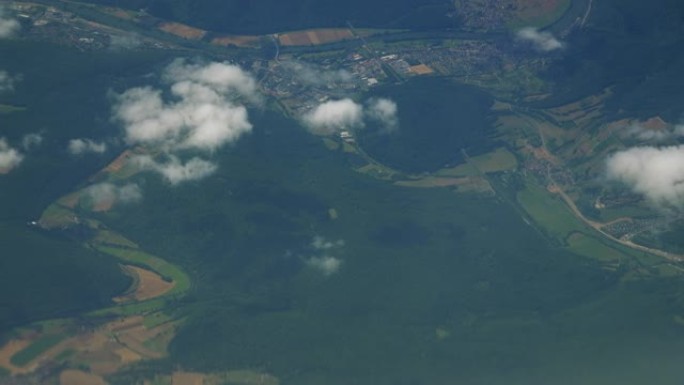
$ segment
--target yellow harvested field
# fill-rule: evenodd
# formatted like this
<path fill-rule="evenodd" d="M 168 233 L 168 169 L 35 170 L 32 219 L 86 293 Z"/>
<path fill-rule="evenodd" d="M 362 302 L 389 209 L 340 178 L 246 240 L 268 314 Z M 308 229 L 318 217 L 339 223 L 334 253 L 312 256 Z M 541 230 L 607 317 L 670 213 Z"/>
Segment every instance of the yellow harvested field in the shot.
<path fill-rule="evenodd" d="M 115 201 L 115 200 L 114 196 L 110 199 L 103 199 L 98 202 L 94 205 L 93 204 L 92 211 L 95 212 L 106 212 L 110 210 L 111 210 L 114 205 Z"/>
<path fill-rule="evenodd" d="M 205 36 L 207 32 L 203 30 L 189 26 L 184 24 L 173 22 L 167 22 L 160 25 L 159 29 L 163 31 L 177 36 L 186 39 L 193 40 L 197 40 L 201 39 Z"/>
<path fill-rule="evenodd" d="M 76 192 L 71 193 L 62 197 L 57 201 L 60 205 L 73 209 L 77 206 L 80 200 L 80 191 L 76 191 Z"/>
<path fill-rule="evenodd" d="M 434 70 L 428 66 L 424 64 L 418 64 L 420 65 L 416 65 L 409 67 L 409 71 L 417 75 L 425 75 L 434 73 Z"/>
<path fill-rule="evenodd" d="M 260 38 L 259 36 L 247 35 L 234 35 L 230 36 L 220 36 L 212 39 L 211 44 L 221 46 L 251 47 L 258 46 Z"/>
<path fill-rule="evenodd" d="M 126 273 L 134 277 L 135 290 L 130 290 L 130 293 L 119 297 L 113 298 L 115 302 L 119 303 L 131 301 L 141 301 L 161 296 L 170 290 L 175 286 L 175 282 L 170 282 L 166 281 L 159 275 L 155 272 L 131 265 L 125 265 L 124 269 Z"/>
<path fill-rule="evenodd" d="M 137 353 L 128 348 L 123 347 L 115 350 L 114 349 L 114 353 L 120 358 L 120 362 L 124 365 L 135 362 L 139 361 L 143 358 Z"/>
<path fill-rule="evenodd" d="M 279 43 L 285 46 L 293 46 L 316 45 L 331 43 L 353 38 L 354 36 L 349 29 L 332 29 L 319 29 L 291 32 L 278 35 Z"/>
<path fill-rule="evenodd" d="M 203 385 L 204 381 L 205 375 L 200 373 L 180 372 L 175 372 L 172 376 L 172 385 Z"/>
<path fill-rule="evenodd" d="M 107 323 L 93 330 L 89 329 L 83 330 L 76 335 L 62 341 L 40 354 L 28 364 L 22 367 L 16 367 L 10 363 L 11 357 L 22 350 L 42 336 L 34 331 L 10 341 L 0 348 L 0 366 L 6 368 L 12 374 L 27 374 L 32 373 L 46 365 L 51 365 L 61 353 L 68 351 L 72 352 L 66 360 L 62 357 L 60 362 L 69 365 L 86 365 L 89 369 L 90 374 L 84 372 L 80 373 L 72 372 L 63 373 L 60 377 L 60 384 L 71 383 L 78 385 L 78 380 L 83 379 L 92 382 L 80 382 L 86 384 L 101 384 L 96 379 L 113 373 L 119 370 L 122 366 L 148 359 L 158 359 L 163 357 L 167 354 L 166 347 L 176 333 L 176 323 L 169 322 L 148 329 L 143 323 L 143 316 L 130 316 Z M 96 375 L 91 378 L 84 375 Z M 147 343 L 154 340 L 153 344 Z"/>
<path fill-rule="evenodd" d="M 105 171 L 110 173 L 114 173 L 121 170 L 121 169 L 126 162 L 132 155 L 132 151 L 128 150 L 126 150 L 121 154 L 104 169 Z"/>
<path fill-rule="evenodd" d="M 60 385 L 105 385 L 107 384 L 102 377 L 92 374 L 88 373 L 78 370 L 68 369 L 70 370 L 64 370 L 60 375 L 59 380 Z"/>
<path fill-rule="evenodd" d="M 93 183 L 102 181 L 102 177 L 108 177 L 112 174 L 120 174 L 116 176 L 123 178 L 124 177 L 131 176 L 138 171 L 137 167 L 130 167 L 126 168 L 125 173 L 121 173 L 125 166 L 129 164 L 128 161 L 134 154 L 134 152 L 130 150 L 125 150 L 115 159 L 111 162 L 104 168 L 90 177 L 89 182 Z"/>

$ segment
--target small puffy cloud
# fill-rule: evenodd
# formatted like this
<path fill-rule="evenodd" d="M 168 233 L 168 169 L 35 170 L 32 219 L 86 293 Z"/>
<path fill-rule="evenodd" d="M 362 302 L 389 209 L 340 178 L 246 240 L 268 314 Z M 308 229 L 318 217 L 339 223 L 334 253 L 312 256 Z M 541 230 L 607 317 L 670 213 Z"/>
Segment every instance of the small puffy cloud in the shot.
<path fill-rule="evenodd" d="M 106 143 L 96 142 L 89 139 L 78 139 L 73 139 L 69 141 L 67 151 L 72 155 L 80 155 L 88 153 L 103 154 L 107 149 Z"/>
<path fill-rule="evenodd" d="M 0 5 L 0 38 L 6 38 L 14 36 L 20 29 L 20 23 L 16 20 L 10 17 L 5 13 L 4 9 Z"/>
<path fill-rule="evenodd" d="M 170 83 L 189 82 L 208 87 L 224 95 L 228 95 L 235 93 L 248 98 L 258 98 L 257 88 L 257 84 L 254 78 L 238 66 L 227 63 L 213 62 L 205 65 L 201 64 L 192 64 L 182 59 L 178 59 L 168 66 L 165 73 L 165 77 Z"/>
<path fill-rule="evenodd" d="M 671 128 L 647 128 L 640 124 L 635 123 L 628 126 L 622 133 L 623 136 L 629 138 L 634 138 L 641 141 L 660 142 L 675 138 L 684 136 L 684 126 L 678 125 Z"/>
<path fill-rule="evenodd" d="M 671 136 L 671 132 L 663 130 L 658 130 L 648 129 L 637 124 L 632 124 L 625 129 L 623 133 L 624 136 L 644 141 L 660 141 L 669 139 Z"/>
<path fill-rule="evenodd" d="M 9 146 L 5 138 L 0 138 L 0 173 L 7 173 L 16 167 L 23 161 L 24 157 L 20 152 L 13 148 Z"/>
<path fill-rule="evenodd" d="M 311 268 L 320 271 L 323 275 L 328 276 L 337 272 L 340 268 L 343 261 L 340 259 L 331 255 L 334 250 L 342 248 L 346 243 L 342 240 L 332 241 L 320 236 L 315 236 L 310 245 L 312 251 L 314 255 L 307 258 L 303 258 L 305 264 Z"/>
<path fill-rule="evenodd" d="M 348 98 L 344 99 L 324 102 L 303 116 L 303 120 L 309 129 L 315 133 L 324 134 L 330 134 L 342 130 L 355 128 L 363 126 L 363 106 Z"/>
<path fill-rule="evenodd" d="M 305 85 L 322 86 L 334 87 L 336 85 L 347 83 L 353 81 L 353 75 L 349 72 L 343 69 L 335 70 L 329 70 L 309 63 L 298 61 L 284 61 L 280 63 L 285 70 L 286 70 L 291 78 Z"/>
<path fill-rule="evenodd" d="M 149 156 L 138 156 L 132 159 L 140 168 L 156 172 L 163 176 L 170 184 L 175 185 L 179 184 L 183 182 L 203 179 L 212 174 L 217 170 L 217 165 L 211 162 L 195 157 L 184 163 L 178 157 L 171 155 L 168 162 L 163 163 L 155 160 Z"/>
<path fill-rule="evenodd" d="M 536 49 L 547 52 L 563 48 L 563 43 L 554 37 L 550 32 L 540 31 L 538 29 L 531 27 L 527 27 L 518 31 L 516 35 L 519 40 L 531 43 Z"/>
<path fill-rule="evenodd" d="M 328 276 L 333 274 L 337 272 L 340 268 L 342 264 L 341 260 L 332 256 L 326 255 L 318 257 L 311 257 L 305 261 L 306 265 L 312 268 L 320 271 L 323 275 Z"/>
<path fill-rule="evenodd" d="M 15 84 L 18 79 L 18 78 L 11 75 L 6 71 L 2 70 L 0 70 L 0 93 L 11 92 L 15 89 L 14 88 Z"/>
<path fill-rule="evenodd" d="M 126 50 L 138 48 L 142 45 L 142 41 L 137 35 L 133 34 L 127 35 L 111 35 L 110 40 L 110 49 L 115 50 Z"/>
<path fill-rule="evenodd" d="M 397 114 L 398 110 L 397 104 L 392 100 L 384 98 L 379 98 L 375 99 L 371 99 L 368 103 L 368 106 L 366 110 L 368 117 L 381 123 L 386 131 L 394 131 L 398 126 L 398 118 Z"/>
<path fill-rule="evenodd" d="M 142 194 L 138 185 L 131 183 L 122 186 L 118 186 L 108 182 L 104 182 L 90 186 L 84 190 L 84 196 L 93 207 L 94 211 L 106 211 L 114 205 L 117 204 L 125 204 L 139 202 L 142 198 Z"/>
<path fill-rule="evenodd" d="M 345 130 L 357 129 L 365 127 L 365 121 L 368 119 L 380 123 L 386 133 L 395 130 L 398 126 L 398 108 L 395 102 L 386 98 L 373 98 L 368 100 L 364 106 L 348 98 L 330 101 L 322 103 L 302 116 L 302 122 L 314 133 L 324 135 L 328 135 Z"/>
<path fill-rule="evenodd" d="M 139 144 L 153 147 L 161 152 L 161 159 L 148 156 L 139 156 L 132 159 L 141 169 L 156 172 L 172 185 L 205 178 L 217 170 L 217 164 L 197 156 L 186 161 L 180 159 L 179 154 L 189 150 L 203 151 L 210 158 L 214 151 L 237 140 L 252 130 L 245 103 L 259 103 L 261 99 L 256 80 L 238 66 L 227 63 L 214 62 L 206 64 L 190 63 L 184 60 L 176 60 L 165 69 L 162 78 L 167 88 L 139 87 L 130 89 L 115 97 L 111 118 L 122 123 L 125 133 L 125 141 L 132 145 Z"/>
<path fill-rule="evenodd" d="M 621 182 L 630 187 L 634 192 L 642 195 L 654 205 L 664 208 L 681 207 L 684 202 L 684 145 L 663 147 L 637 147 L 618 152 L 608 158 L 606 164 L 606 174 L 608 179 Z"/>
<path fill-rule="evenodd" d="M 41 145 L 44 139 L 41 133 L 31 133 L 27 134 L 22 137 L 22 147 L 24 150 L 28 150 L 32 149 Z"/>
<path fill-rule="evenodd" d="M 206 65 L 189 64 L 184 61 L 175 61 L 165 71 L 164 78 L 170 85 L 172 100 L 164 101 L 161 90 L 148 87 L 131 88 L 117 97 L 113 112 L 115 119 L 123 123 L 126 134 L 126 141 L 130 144 L 143 144 L 160 146 L 168 151 L 183 149 L 193 149 L 212 151 L 235 141 L 243 135 L 251 131 L 252 126 L 248 119 L 247 109 L 242 105 L 237 104 L 235 100 L 241 96 L 255 101 L 258 97 L 255 80 L 235 65 L 224 63 L 213 63 Z"/>
<path fill-rule="evenodd" d="M 344 240 L 329 241 L 324 238 L 320 236 L 315 236 L 311 244 L 312 247 L 317 250 L 327 250 L 344 246 L 345 243 Z"/>

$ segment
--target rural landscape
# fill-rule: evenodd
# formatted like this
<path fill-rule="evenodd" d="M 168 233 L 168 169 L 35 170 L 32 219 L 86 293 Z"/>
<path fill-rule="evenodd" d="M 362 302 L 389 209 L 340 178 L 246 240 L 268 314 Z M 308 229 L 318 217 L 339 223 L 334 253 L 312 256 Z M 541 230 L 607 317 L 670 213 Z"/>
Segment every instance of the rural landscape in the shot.
<path fill-rule="evenodd" d="M 679 153 L 684 135 L 680 108 L 681 20 L 665 15 L 670 7 L 684 15 L 684 8 L 668 0 L 648 6 L 639 1 L 547 0 L 471 0 L 399 2 L 391 10 L 380 0 L 341 9 L 327 0 L 317 7 L 271 4 L 240 8 L 236 3 L 131 0 L 51 1 L 0 1 L 0 242 L 7 251 L 0 302 L 0 384 L 110 385 L 465 384 L 677 384 L 684 374 L 680 365 L 684 343 L 684 277 Z"/>

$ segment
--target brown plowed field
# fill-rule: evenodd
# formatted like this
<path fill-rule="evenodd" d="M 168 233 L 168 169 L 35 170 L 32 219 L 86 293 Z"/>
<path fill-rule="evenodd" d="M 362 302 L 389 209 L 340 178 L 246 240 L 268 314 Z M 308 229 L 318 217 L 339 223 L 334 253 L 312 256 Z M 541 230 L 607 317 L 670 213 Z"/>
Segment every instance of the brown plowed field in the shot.
<path fill-rule="evenodd" d="M 317 29 L 313 30 L 309 30 L 293 32 L 281 34 L 278 36 L 280 44 L 287 46 L 294 46 L 317 45 L 330 43 L 350 39 L 354 37 L 352 33 L 349 29 Z"/>
<path fill-rule="evenodd" d="M 131 265 L 126 265 L 124 268 L 126 272 L 134 277 L 136 286 L 135 289 L 126 295 L 114 298 L 114 301 L 118 303 L 132 301 L 132 300 L 141 301 L 161 296 L 170 290 L 175 286 L 175 283 L 166 281 L 159 275 L 155 272 Z"/>

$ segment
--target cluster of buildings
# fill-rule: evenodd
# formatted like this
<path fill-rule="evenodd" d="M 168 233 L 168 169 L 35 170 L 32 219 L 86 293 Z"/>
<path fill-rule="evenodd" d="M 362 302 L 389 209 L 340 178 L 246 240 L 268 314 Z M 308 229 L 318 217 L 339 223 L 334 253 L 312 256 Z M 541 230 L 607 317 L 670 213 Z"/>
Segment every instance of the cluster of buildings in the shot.
<path fill-rule="evenodd" d="M 120 41 L 131 38 L 131 34 L 123 31 L 83 19 L 73 13 L 56 7 L 32 3 L 18 2 L 10 2 L 6 6 L 22 24 L 22 35 L 29 38 L 75 47 L 83 51 L 99 50 L 108 48 L 115 44 L 117 37 Z M 169 48 L 170 46 L 148 39 L 136 38 L 136 44 L 143 48 Z"/>
<path fill-rule="evenodd" d="M 319 59 L 306 56 L 306 62 L 292 56 L 284 55 L 278 60 L 253 64 L 252 69 L 261 71 L 261 85 L 265 92 L 279 100 L 293 116 L 298 116 L 326 100 L 343 98 L 359 94 L 379 85 L 391 82 L 403 81 L 411 77 L 435 75 L 450 76 L 465 76 L 478 72 L 500 70 L 506 54 L 500 50 L 494 42 L 486 41 L 467 40 L 442 44 L 421 43 L 417 44 L 388 44 L 375 51 L 366 47 L 331 58 Z M 315 77 L 319 81 L 314 81 L 307 76 Z"/>
<path fill-rule="evenodd" d="M 668 221 L 661 218 L 649 218 L 645 219 L 629 218 L 615 222 L 602 227 L 601 229 L 612 236 L 619 239 L 629 239 L 642 232 L 655 229 L 665 229 Z"/>
<path fill-rule="evenodd" d="M 455 6 L 459 15 L 467 15 L 467 17 L 461 17 L 462 27 L 471 30 L 488 30 L 504 28 L 511 15 L 517 8 L 518 4 L 518 0 L 455 0 Z"/>
<path fill-rule="evenodd" d="M 289 55 L 266 59 L 253 56 L 247 62 L 259 79 L 261 88 L 276 99 L 291 115 L 298 116 L 327 100 L 352 97 L 379 85 L 391 82 L 400 82 L 414 76 L 466 76 L 475 72 L 500 70 L 502 61 L 505 55 L 494 42 L 483 40 L 448 40 L 437 42 L 415 40 L 407 42 L 365 44 L 361 46 L 353 45 L 337 54 L 293 56 Z M 22 35 L 76 47 L 82 50 L 95 50 L 109 48 L 132 36 L 126 31 L 83 19 L 67 10 L 46 4 L 11 2 L 7 5 L 22 23 Z M 174 43 L 138 35 L 136 43 L 139 48 L 174 48 Z"/>

